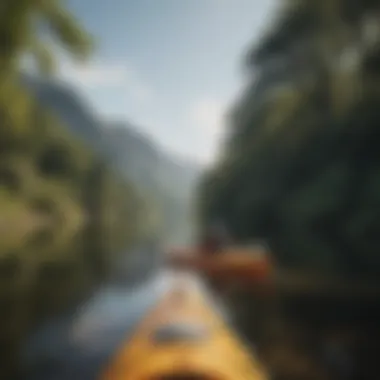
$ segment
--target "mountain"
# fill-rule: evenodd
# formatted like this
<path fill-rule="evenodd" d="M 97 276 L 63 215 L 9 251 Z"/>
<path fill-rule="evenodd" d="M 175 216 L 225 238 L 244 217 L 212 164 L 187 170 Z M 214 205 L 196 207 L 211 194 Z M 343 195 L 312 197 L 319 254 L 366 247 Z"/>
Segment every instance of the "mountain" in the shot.
<path fill-rule="evenodd" d="M 138 128 L 125 121 L 103 121 L 92 107 L 79 95 L 75 89 L 64 83 L 56 81 L 48 81 L 28 76 L 24 78 L 25 83 L 39 102 L 57 114 L 71 132 L 87 144 L 111 164 L 123 178 L 130 180 L 153 203 L 160 220 L 158 228 L 159 233 L 167 243 L 182 243 L 191 238 L 191 217 L 192 195 L 201 169 L 196 164 L 169 153 L 158 147 L 154 141 L 140 132 Z"/>
<path fill-rule="evenodd" d="M 137 183 L 144 187 L 151 186 L 153 182 L 164 191 L 179 199 L 188 198 L 192 190 L 194 184 L 198 176 L 199 169 L 194 163 L 188 162 L 180 157 L 170 154 L 158 148 L 156 144 L 150 139 L 137 131 L 137 128 L 125 122 L 108 122 L 104 131 L 104 136 L 109 147 L 109 152 L 117 166 L 124 169 L 127 174 Z"/>

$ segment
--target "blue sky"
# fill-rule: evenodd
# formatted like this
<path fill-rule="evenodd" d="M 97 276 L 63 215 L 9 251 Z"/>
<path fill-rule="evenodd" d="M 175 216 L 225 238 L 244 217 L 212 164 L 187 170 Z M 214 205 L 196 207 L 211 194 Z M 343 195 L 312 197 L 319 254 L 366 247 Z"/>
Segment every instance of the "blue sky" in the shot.
<path fill-rule="evenodd" d="M 259 38 L 270 18 L 275 0 L 68 0 L 69 6 L 99 42 L 95 57 L 84 66 L 80 67 L 68 61 L 63 60 L 60 72 L 63 78 L 73 83 L 79 88 L 101 116 L 113 119 L 130 121 L 154 138 L 158 143 L 168 149 L 205 163 L 210 162 L 215 156 L 219 137 L 223 132 L 223 116 L 245 82 L 242 65 L 244 53 L 254 40 Z"/>

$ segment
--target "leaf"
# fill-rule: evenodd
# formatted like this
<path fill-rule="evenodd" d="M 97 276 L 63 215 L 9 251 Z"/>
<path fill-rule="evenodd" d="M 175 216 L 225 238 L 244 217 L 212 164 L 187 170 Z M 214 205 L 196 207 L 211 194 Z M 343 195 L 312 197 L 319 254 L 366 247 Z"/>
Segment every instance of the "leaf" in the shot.
<path fill-rule="evenodd" d="M 55 60 L 54 56 L 52 52 L 52 48 L 48 46 L 48 42 L 39 40 L 34 37 L 30 42 L 30 51 L 32 55 L 36 62 L 38 68 L 41 73 L 46 75 L 50 75 L 54 74 L 55 70 Z"/>
<path fill-rule="evenodd" d="M 81 26 L 79 22 L 68 10 L 64 9 L 58 0 L 45 0 L 41 6 L 45 21 L 55 36 L 62 45 L 79 60 L 83 60 L 88 58 L 92 51 L 94 46 L 94 42 L 92 38 Z"/>

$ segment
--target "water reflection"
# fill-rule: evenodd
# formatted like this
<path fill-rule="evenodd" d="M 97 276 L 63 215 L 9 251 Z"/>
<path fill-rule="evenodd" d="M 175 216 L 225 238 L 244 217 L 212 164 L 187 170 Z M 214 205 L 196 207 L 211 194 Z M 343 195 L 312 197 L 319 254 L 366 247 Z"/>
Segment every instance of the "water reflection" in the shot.
<path fill-rule="evenodd" d="M 143 285 L 133 288 L 121 287 L 119 283 L 117 285 L 111 284 L 102 288 L 80 308 L 57 320 L 53 321 L 36 332 L 27 343 L 22 356 L 24 364 L 27 369 L 24 376 L 24 380 L 56 380 L 77 379 L 86 380 L 95 379 L 104 365 L 123 341 L 129 337 L 136 325 L 141 319 L 158 301 L 169 289 L 172 278 L 169 272 L 162 271 Z"/>

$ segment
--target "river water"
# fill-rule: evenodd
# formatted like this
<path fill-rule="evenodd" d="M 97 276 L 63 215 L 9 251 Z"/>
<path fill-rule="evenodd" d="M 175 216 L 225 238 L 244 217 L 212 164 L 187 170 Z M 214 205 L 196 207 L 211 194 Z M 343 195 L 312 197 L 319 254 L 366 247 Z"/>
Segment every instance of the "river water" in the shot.
<path fill-rule="evenodd" d="M 91 380 L 97 378 L 103 366 L 119 347 L 131 334 L 136 326 L 150 309 L 154 307 L 170 288 L 172 277 L 167 271 L 161 270 L 142 285 L 132 287 L 128 284 L 122 285 L 120 283 L 107 285 L 98 290 L 93 296 L 78 308 L 61 317 L 51 321 L 34 333 L 27 342 L 22 353 L 22 363 L 26 370 L 23 379 L 28 380 Z"/>
<path fill-rule="evenodd" d="M 89 299 L 78 308 L 61 317 L 46 324 L 32 335 L 25 346 L 22 355 L 22 363 L 26 370 L 22 380 L 94 380 L 98 378 L 103 367 L 123 343 L 127 341 L 137 326 L 150 310 L 155 307 L 165 295 L 174 285 L 174 281 L 178 279 L 179 275 L 161 268 L 144 283 L 136 286 L 132 286 L 126 282 L 115 281 L 102 287 Z M 182 274 L 182 278 L 201 288 L 204 295 L 209 300 L 211 307 L 225 314 L 225 312 L 203 285 L 201 280 L 195 276 Z"/>

